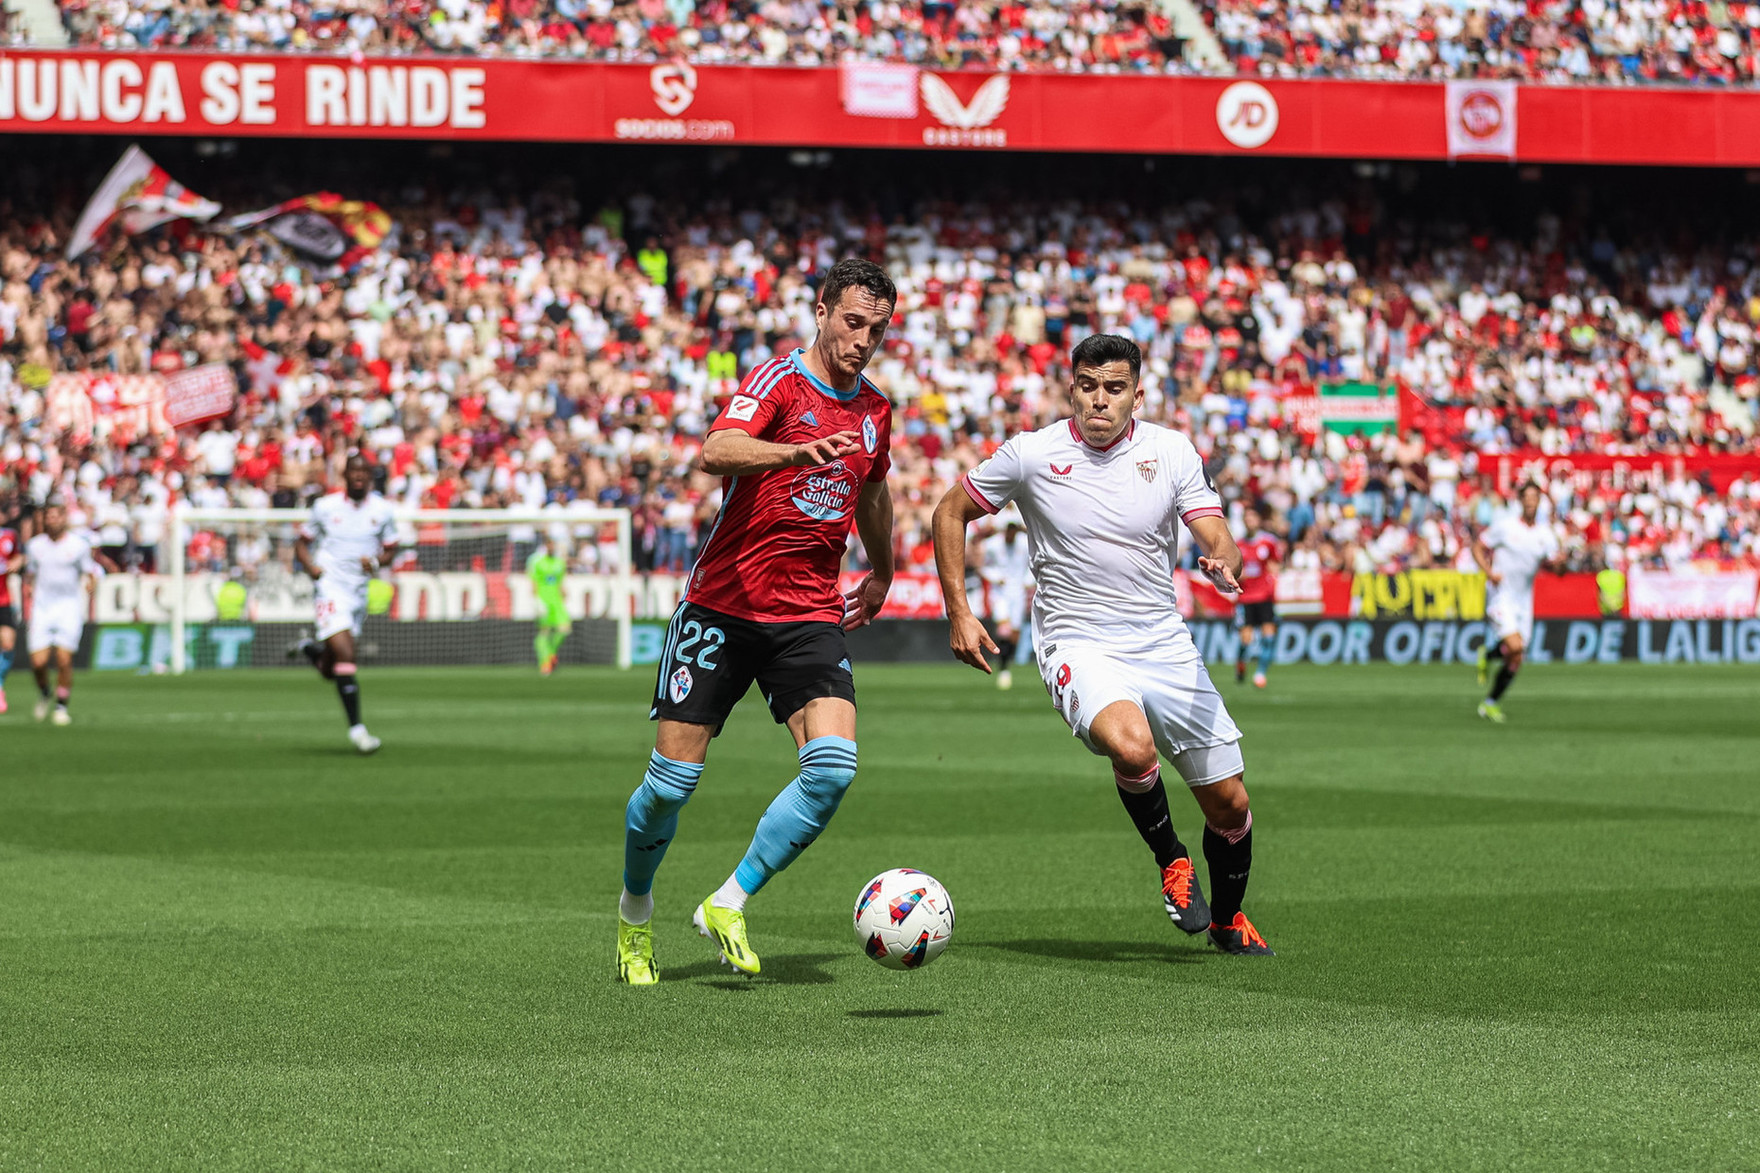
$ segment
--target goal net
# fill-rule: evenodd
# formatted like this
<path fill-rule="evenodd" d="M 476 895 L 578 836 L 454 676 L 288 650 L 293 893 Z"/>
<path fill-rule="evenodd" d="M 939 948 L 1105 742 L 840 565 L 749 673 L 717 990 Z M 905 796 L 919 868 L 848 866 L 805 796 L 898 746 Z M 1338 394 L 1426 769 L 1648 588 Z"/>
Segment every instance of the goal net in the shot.
<path fill-rule="evenodd" d="M 562 592 L 572 629 L 557 651 L 559 663 L 629 665 L 632 609 L 630 512 L 618 508 L 544 511 L 397 511 L 398 545 L 391 565 L 371 581 L 357 652 L 362 663 L 382 665 L 455 665 L 536 664 L 537 619 L 545 613 L 526 573 L 527 561 L 552 536 L 568 568 Z M 183 540 L 170 542 L 165 575 L 138 577 L 136 609 L 144 617 L 161 610 L 168 620 L 161 630 L 142 630 L 135 636 L 156 646 L 140 651 L 142 662 L 177 673 L 195 669 L 305 665 L 304 659 L 289 660 L 286 650 L 314 628 L 314 585 L 295 560 L 295 543 L 308 510 L 183 509 L 174 516 Z"/>

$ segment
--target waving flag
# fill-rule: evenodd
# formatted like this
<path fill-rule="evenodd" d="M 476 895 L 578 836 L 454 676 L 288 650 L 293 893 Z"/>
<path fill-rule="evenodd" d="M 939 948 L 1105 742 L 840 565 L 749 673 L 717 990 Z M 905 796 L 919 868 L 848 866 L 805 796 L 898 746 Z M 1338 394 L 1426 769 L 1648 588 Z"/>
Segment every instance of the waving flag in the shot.
<path fill-rule="evenodd" d="M 365 252 L 379 246 L 391 228 L 391 217 L 374 202 L 348 200 L 334 193 L 320 192 L 290 199 L 272 207 L 232 218 L 227 225 L 236 230 L 258 227 L 279 241 L 318 260 L 335 263 L 346 269 Z"/>
<path fill-rule="evenodd" d="M 220 213 L 220 204 L 200 197 L 178 183 L 137 146 L 130 146 L 101 184 L 82 213 L 69 240 L 67 254 L 70 260 L 90 251 L 109 229 L 117 226 L 126 234 L 135 235 L 176 219 L 185 218 L 205 221 Z"/>

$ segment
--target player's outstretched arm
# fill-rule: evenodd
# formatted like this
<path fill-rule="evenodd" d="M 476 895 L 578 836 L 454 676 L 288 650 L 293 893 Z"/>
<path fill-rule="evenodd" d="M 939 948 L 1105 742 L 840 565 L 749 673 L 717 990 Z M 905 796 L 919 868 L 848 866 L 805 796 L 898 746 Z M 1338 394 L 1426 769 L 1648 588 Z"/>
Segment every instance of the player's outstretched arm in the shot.
<path fill-rule="evenodd" d="M 1500 576 L 1494 571 L 1492 553 L 1488 546 L 1483 542 L 1483 535 L 1475 536 L 1471 544 L 1471 552 L 1474 560 L 1486 576 L 1488 584 L 1497 585 L 1500 581 Z"/>
<path fill-rule="evenodd" d="M 894 576 L 893 537 L 893 508 L 889 488 L 884 480 L 866 483 L 859 494 L 854 517 L 856 527 L 872 570 L 845 598 L 845 617 L 842 624 L 846 631 L 865 626 L 880 613 Z"/>
<path fill-rule="evenodd" d="M 861 438 L 853 431 L 842 431 L 801 444 L 786 444 L 762 440 L 732 427 L 711 432 L 704 444 L 699 460 L 701 470 L 713 476 L 741 476 L 793 467 L 823 465 L 862 450 Z"/>
<path fill-rule="evenodd" d="M 966 558 L 966 529 L 971 522 L 984 515 L 986 511 L 956 482 L 935 508 L 932 521 L 933 544 L 945 605 L 950 623 L 950 647 L 956 658 L 988 674 L 992 671 L 984 655 L 985 651 L 1000 655 L 1000 650 L 971 610 L 965 594 Z"/>
<path fill-rule="evenodd" d="M 1218 515 L 1195 519 L 1189 526 L 1201 553 L 1197 561 L 1199 570 L 1221 591 L 1227 594 L 1236 594 L 1240 592 L 1239 577 L 1243 568 L 1243 557 L 1229 530 L 1226 520 Z"/>
<path fill-rule="evenodd" d="M 322 571 L 312 558 L 310 540 L 301 533 L 296 538 L 294 551 L 296 560 L 304 571 L 311 579 L 316 580 L 322 576 Z"/>

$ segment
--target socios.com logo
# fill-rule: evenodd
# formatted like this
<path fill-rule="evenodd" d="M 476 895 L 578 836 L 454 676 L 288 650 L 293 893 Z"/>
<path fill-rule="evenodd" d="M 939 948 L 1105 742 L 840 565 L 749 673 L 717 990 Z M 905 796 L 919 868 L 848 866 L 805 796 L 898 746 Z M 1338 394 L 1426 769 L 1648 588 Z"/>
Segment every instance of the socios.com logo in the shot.
<path fill-rule="evenodd" d="M 650 86 L 657 106 L 668 116 L 676 117 L 690 107 L 694 100 L 698 82 L 696 71 L 689 63 L 682 61 L 655 66 L 650 72 Z"/>

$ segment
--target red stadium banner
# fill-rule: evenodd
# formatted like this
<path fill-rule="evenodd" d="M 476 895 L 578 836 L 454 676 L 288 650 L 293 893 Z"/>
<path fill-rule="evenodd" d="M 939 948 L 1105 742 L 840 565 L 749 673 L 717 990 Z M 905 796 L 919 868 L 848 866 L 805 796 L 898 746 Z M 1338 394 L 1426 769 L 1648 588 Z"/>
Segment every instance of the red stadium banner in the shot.
<path fill-rule="evenodd" d="M 439 57 L 364 57 L 0 50 L 0 132 L 570 141 L 732 142 L 774 145 L 1281 155 L 1393 159 L 1496 155 L 1531 161 L 1760 166 L 1760 91 L 1647 87 L 1456 86 L 1453 98 L 1443 83 L 1157 77 L 918 70 L 908 65 L 852 74 L 833 68 L 613 64 Z"/>
<path fill-rule="evenodd" d="M 1661 619 L 1752 618 L 1756 613 L 1756 598 L 1760 591 L 1760 572 L 1746 569 L 1690 573 L 1634 572 L 1628 576 L 1628 611 L 1633 617 Z"/>
<path fill-rule="evenodd" d="M 940 582 L 936 575 L 916 572 L 901 572 L 896 574 L 893 583 L 879 617 L 886 619 L 942 619 L 945 614 Z M 852 589 L 865 578 L 865 574 L 846 572 L 839 577 L 839 590 L 846 592 Z"/>
<path fill-rule="evenodd" d="M 212 363 L 173 373 L 165 379 L 163 391 L 163 419 L 170 428 L 179 428 L 227 415 L 232 411 L 237 397 L 237 382 L 230 368 L 223 363 Z"/>
<path fill-rule="evenodd" d="M 1683 452 L 1639 454 L 1581 453 L 1554 455 L 1531 449 L 1479 455 L 1479 472 L 1492 474 L 1499 491 L 1506 493 L 1529 477 L 1548 480 L 1566 477 L 1581 479 L 1583 488 L 1602 480 L 1621 488 L 1638 475 L 1667 479 L 1709 477 L 1714 491 L 1725 492 L 1732 482 L 1743 476 L 1760 478 L 1760 454 L 1729 454 L 1699 448 Z"/>

